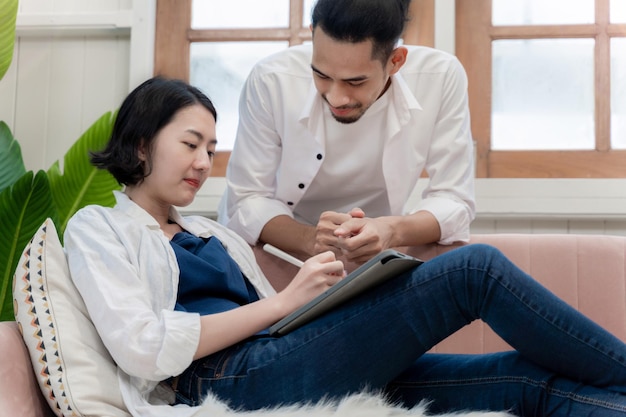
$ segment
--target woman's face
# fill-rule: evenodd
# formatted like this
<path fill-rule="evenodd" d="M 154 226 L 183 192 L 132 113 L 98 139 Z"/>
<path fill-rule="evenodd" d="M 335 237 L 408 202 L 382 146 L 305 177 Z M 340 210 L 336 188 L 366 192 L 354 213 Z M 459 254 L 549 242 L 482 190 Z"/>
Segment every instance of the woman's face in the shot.
<path fill-rule="evenodd" d="M 197 104 L 179 110 L 170 122 L 159 131 L 153 141 L 151 156 L 152 171 L 137 187 L 137 191 L 141 190 L 142 194 L 153 202 L 163 206 L 173 205 L 183 207 L 190 204 L 210 173 L 216 145 L 216 124 L 213 116 L 203 105 Z M 142 160 L 146 160 L 147 154 L 144 150 L 140 150 L 139 155 Z"/>

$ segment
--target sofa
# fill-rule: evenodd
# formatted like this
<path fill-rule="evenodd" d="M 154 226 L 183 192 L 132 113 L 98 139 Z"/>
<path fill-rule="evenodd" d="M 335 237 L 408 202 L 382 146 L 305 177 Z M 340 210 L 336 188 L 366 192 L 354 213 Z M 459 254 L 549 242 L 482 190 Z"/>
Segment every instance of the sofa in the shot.
<path fill-rule="evenodd" d="M 472 236 L 470 243 L 486 243 L 497 247 L 522 269 L 526 271 L 570 304 L 603 326 L 626 342 L 626 237 L 596 235 L 482 234 Z M 24 343 L 16 322 L 0 322 L 0 409 L 3 415 L 30 417 L 52 416 L 53 414 L 39 388 L 28 351 Z M 477 321 L 459 331 L 433 348 L 434 352 L 451 353 L 480 353 L 506 350 L 511 348 L 481 322 Z M 280 291 L 296 271 L 295 267 L 255 247 L 254 251 L 259 263 L 274 286 Z M 433 244 L 425 246 L 397 248 L 402 251 L 422 259 L 426 260 L 457 247 L 461 244 L 447 246 Z"/>

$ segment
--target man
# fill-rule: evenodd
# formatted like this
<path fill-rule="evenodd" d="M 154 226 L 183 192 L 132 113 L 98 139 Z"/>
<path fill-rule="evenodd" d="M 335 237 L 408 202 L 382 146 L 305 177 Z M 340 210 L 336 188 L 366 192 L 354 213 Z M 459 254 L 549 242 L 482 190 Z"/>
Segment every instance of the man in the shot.
<path fill-rule="evenodd" d="M 296 46 L 262 60 L 255 66 L 245 84 L 240 101 L 240 124 L 227 171 L 227 189 L 220 205 L 219 220 L 240 234 L 252 245 L 264 241 L 303 258 L 329 249 L 356 263 L 362 263 L 381 250 L 391 247 L 438 242 L 446 244 L 469 239 L 469 226 L 475 215 L 474 200 L 473 149 L 467 100 L 467 78 L 457 58 L 443 52 L 423 47 L 397 46 L 407 18 L 409 0 L 318 0 L 312 15 L 313 45 Z M 417 203 L 410 199 L 424 170 L 428 175 L 428 183 Z"/>

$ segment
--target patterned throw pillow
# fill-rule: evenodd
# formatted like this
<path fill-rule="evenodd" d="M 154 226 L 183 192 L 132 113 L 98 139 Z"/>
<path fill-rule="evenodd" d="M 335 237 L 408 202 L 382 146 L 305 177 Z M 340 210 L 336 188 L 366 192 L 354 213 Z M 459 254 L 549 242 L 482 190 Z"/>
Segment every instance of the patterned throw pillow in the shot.
<path fill-rule="evenodd" d="M 41 226 L 23 252 L 14 275 L 13 292 L 15 316 L 31 359 L 39 385 L 51 409 L 60 417 L 89 415 L 100 416 L 129 416 L 122 400 L 116 373 L 116 366 L 100 339 L 90 319 L 82 299 L 70 278 L 64 250 L 58 238 L 56 229 L 51 219 L 47 219 Z"/>

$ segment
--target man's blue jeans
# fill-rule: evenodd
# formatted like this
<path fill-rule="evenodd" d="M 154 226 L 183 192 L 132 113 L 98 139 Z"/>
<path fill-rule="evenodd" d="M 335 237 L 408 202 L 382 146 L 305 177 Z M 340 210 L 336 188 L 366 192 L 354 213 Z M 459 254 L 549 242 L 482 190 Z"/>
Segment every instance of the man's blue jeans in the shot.
<path fill-rule="evenodd" d="M 496 249 L 485 245 L 468 245 L 440 256 L 370 291 L 328 314 L 282 337 L 256 337 L 195 362 L 176 381 L 178 402 L 197 405 L 209 391 L 236 408 L 250 409 L 337 397 L 366 389 L 381 391 L 410 407 L 424 399 L 432 401 L 430 409 L 435 412 L 465 409 L 507 410 L 522 416 L 626 416 L 626 345 L 562 301 L 515 266 Z M 480 317 L 517 351 L 477 355 L 424 354 L 434 345 L 470 322 Z"/>

